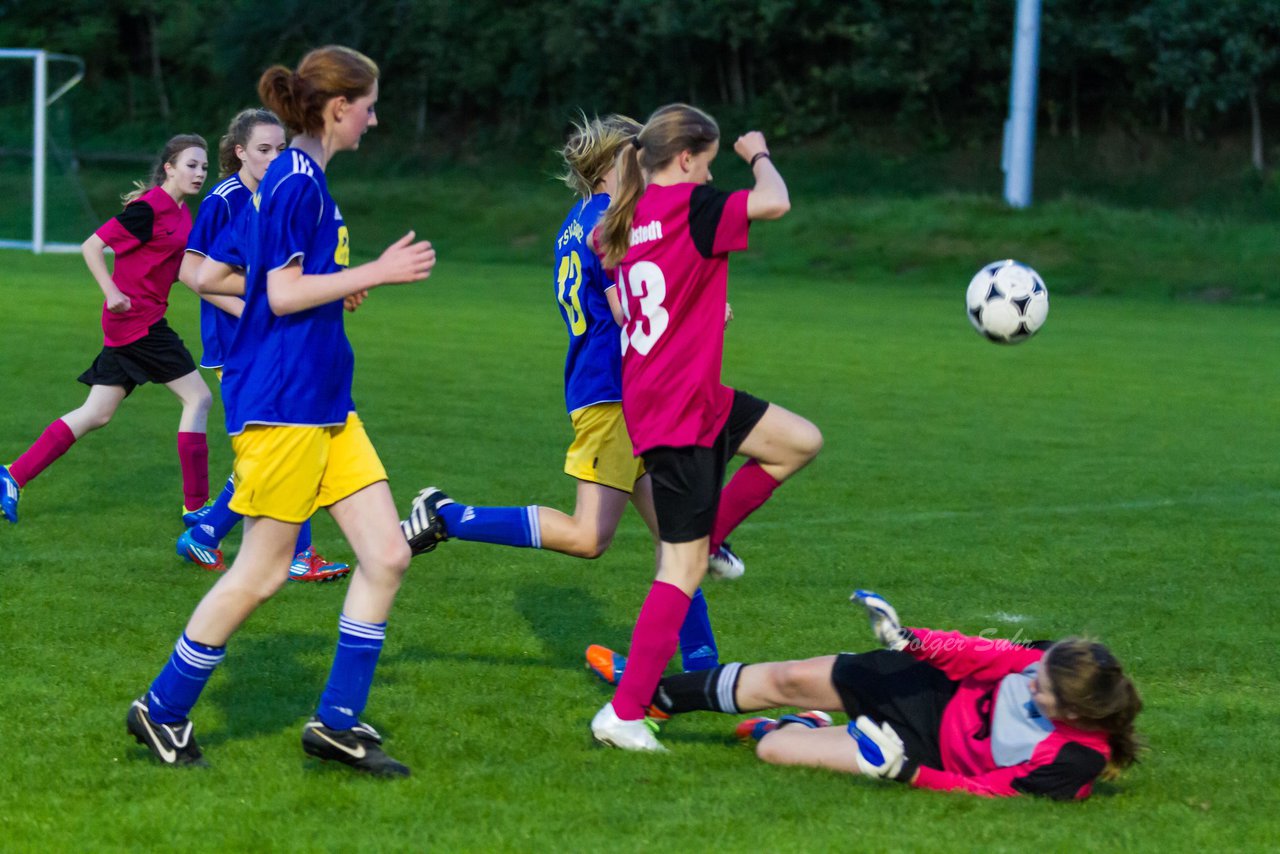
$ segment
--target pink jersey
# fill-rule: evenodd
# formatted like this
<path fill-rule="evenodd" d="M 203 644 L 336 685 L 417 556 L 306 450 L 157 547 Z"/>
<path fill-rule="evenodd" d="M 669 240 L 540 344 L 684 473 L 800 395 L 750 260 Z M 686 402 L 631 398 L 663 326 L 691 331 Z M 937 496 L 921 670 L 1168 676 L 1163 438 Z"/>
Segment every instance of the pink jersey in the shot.
<path fill-rule="evenodd" d="M 915 786 L 939 790 L 962 790 L 985 796 L 1011 796 L 1024 793 L 1063 799 L 1082 799 L 1089 795 L 1092 784 L 1111 756 L 1106 732 L 1078 729 L 1061 720 L 1041 721 L 1042 733 L 1018 718 L 1027 694 L 1017 694 L 1039 665 L 1045 651 L 1006 641 L 933 630 L 912 628 L 919 642 L 908 645 L 906 653 L 936 668 L 960 684 L 944 710 L 938 739 L 943 769 L 920 766 Z M 1027 728 L 999 744 L 1001 724 L 1007 729 Z M 1017 696 L 1015 704 L 1008 703 L 1009 696 Z"/>
<path fill-rule="evenodd" d="M 726 193 L 705 185 L 687 183 L 670 186 L 649 186 L 637 202 L 628 251 L 616 273 L 626 319 L 622 332 L 623 368 L 622 408 L 636 455 L 655 447 L 712 446 L 729 415 L 734 391 L 721 383 L 729 253 L 748 248 L 747 190 Z"/>
<path fill-rule="evenodd" d="M 116 253 L 112 279 L 118 289 L 131 300 L 131 309 L 122 313 L 109 312 L 104 305 L 102 319 L 105 346 L 123 346 L 145 337 L 150 326 L 162 319 L 166 311 L 169 292 L 177 277 L 192 224 L 191 214 L 185 203 L 178 203 L 158 185 L 149 190 L 94 232 Z"/>

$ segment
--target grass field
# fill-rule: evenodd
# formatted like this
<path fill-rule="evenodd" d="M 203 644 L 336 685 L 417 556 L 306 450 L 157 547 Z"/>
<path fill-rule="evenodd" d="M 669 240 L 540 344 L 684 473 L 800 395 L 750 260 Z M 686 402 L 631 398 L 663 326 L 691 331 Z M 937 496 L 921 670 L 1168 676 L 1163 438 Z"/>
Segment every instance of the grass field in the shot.
<path fill-rule="evenodd" d="M 343 585 L 287 587 L 243 628 L 193 716 L 212 768 L 185 772 L 159 767 L 123 732 L 124 712 L 158 670 L 211 577 L 177 561 L 179 478 L 173 435 L 179 406 L 163 389 L 141 388 L 107 429 L 89 436 L 23 493 L 21 525 L 0 527 L 0 700 L 11 736 L 0 758 L 0 850 L 70 850 L 811 851 L 840 850 L 1265 850 L 1280 844 L 1274 745 L 1280 734 L 1280 672 L 1274 647 L 1280 537 L 1278 255 L 1270 226 L 1120 210 L 1068 199 L 1015 217 L 987 199 L 963 197 L 798 200 L 793 217 L 759 231 L 733 275 L 725 380 L 808 416 L 825 431 L 825 451 L 733 538 L 749 569 L 741 582 L 707 584 L 724 660 L 759 661 L 871 648 L 872 636 L 845 598 L 856 585 L 880 590 L 910 623 L 1027 638 L 1085 632 L 1107 641 L 1134 674 L 1148 705 L 1138 724 L 1152 746 L 1139 767 L 1082 805 L 919 792 L 815 771 L 767 767 L 729 737 L 735 718 L 694 714 L 666 726 L 664 757 L 594 748 L 586 723 L 608 695 L 580 667 L 588 642 L 624 645 L 653 568 L 646 532 L 630 515 L 610 552 L 596 562 L 454 542 L 416 561 L 398 601 L 367 715 L 415 776 L 395 783 L 357 778 L 303 758 L 297 739 L 328 672 Z M 356 399 L 403 506 L 420 486 L 435 482 L 467 502 L 569 506 L 574 485 L 559 472 L 569 435 L 560 389 L 564 339 L 543 257 L 565 198 L 546 186 L 516 194 L 457 177 L 445 187 L 340 184 L 334 191 L 366 256 L 410 222 L 439 243 L 442 262 L 425 285 L 378 291 L 347 324 L 357 355 Z M 79 259 L 8 253 L 0 283 L 0 460 L 12 460 L 50 420 L 82 402 L 76 378 L 99 348 L 97 291 Z M 1038 266 L 1054 297 L 1045 331 L 1018 348 L 992 346 L 971 332 L 961 307 L 964 284 L 981 263 L 1010 254 Z M 195 299 L 176 288 L 170 319 L 192 346 L 197 342 Z M 214 482 L 231 464 L 217 409 L 210 438 Z M 317 519 L 317 543 L 329 555 L 352 557 L 330 520 Z"/>

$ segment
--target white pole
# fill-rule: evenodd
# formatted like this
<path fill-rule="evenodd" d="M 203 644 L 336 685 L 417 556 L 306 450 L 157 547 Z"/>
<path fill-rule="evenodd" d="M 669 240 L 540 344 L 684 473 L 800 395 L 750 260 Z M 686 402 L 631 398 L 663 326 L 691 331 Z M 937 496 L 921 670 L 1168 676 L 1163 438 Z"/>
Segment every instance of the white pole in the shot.
<path fill-rule="evenodd" d="M 1002 167 L 1006 173 L 1005 188 L 1005 199 L 1012 208 L 1025 208 L 1031 204 L 1034 156 L 1040 15 L 1040 0 L 1017 0 L 1013 57 L 1010 88 L 1009 116 L 1006 128 Z"/>
<path fill-rule="evenodd" d="M 45 225 L 45 181 L 46 169 L 45 156 L 47 73 L 47 56 L 45 51 L 41 50 L 36 52 L 34 59 L 34 93 L 33 98 L 34 110 L 33 133 L 33 178 L 32 249 L 35 254 L 41 254 L 44 249 Z"/>

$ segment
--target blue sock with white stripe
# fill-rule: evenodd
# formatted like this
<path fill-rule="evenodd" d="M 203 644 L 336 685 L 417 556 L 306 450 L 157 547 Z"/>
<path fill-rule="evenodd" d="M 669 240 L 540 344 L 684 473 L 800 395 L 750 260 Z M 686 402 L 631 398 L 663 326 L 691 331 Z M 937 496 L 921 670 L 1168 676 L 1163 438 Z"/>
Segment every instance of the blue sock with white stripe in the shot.
<path fill-rule="evenodd" d="M 211 549 L 217 549 L 221 542 L 244 517 L 229 509 L 229 503 L 234 493 L 234 478 L 228 478 L 223 490 L 201 522 L 192 529 L 192 539 L 199 544 Z"/>
<path fill-rule="evenodd" d="M 366 705 L 376 665 L 385 640 L 386 622 L 369 623 L 351 619 L 344 614 L 340 617 L 338 644 L 329 678 L 319 703 L 317 713 L 324 725 L 332 729 L 349 729 L 355 726 Z"/>
<path fill-rule="evenodd" d="M 211 647 L 191 640 L 184 632 L 178 641 L 170 659 L 152 684 L 149 693 L 149 714 L 152 720 L 158 723 L 175 723 L 186 719 L 218 664 L 225 658 L 225 647 Z"/>
<path fill-rule="evenodd" d="M 478 507 L 452 502 L 438 507 L 438 512 L 443 521 L 449 537 L 462 540 L 506 545 L 516 547 L 542 548 L 537 505 L 521 507 Z"/>
<path fill-rule="evenodd" d="M 682 666 L 685 671 L 709 670 L 718 666 L 718 651 L 709 616 L 708 606 L 700 587 L 692 598 L 690 606 L 679 632 L 679 645 L 682 658 Z"/>

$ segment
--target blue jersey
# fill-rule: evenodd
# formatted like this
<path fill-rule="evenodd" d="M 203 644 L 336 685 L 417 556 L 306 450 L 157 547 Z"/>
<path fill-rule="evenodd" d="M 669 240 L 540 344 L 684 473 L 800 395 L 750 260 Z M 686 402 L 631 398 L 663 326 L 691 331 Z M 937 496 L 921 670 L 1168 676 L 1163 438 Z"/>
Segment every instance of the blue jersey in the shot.
<path fill-rule="evenodd" d="M 565 367 L 565 400 L 569 413 L 593 404 L 621 401 L 621 345 L 620 330 L 607 303 L 606 291 L 614 286 L 588 242 L 590 235 L 609 204 L 608 194 L 597 194 L 573 207 L 559 231 L 555 246 L 554 286 L 557 300 L 569 334 L 569 344 Z"/>
<path fill-rule="evenodd" d="M 220 235 L 226 232 L 249 202 L 252 194 L 234 173 L 215 185 L 202 202 L 187 245 L 187 250 L 208 257 Z M 209 369 L 223 367 L 225 354 L 234 333 L 237 318 L 202 299 L 200 317 L 202 344 L 201 366 Z"/>
<path fill-rule="evenodd" d="M 314 160 L 298 149 L 289 149 L 269 166 L 242 226 L 245 238 L 245 308 L 226 359 L 222 388 L 228 434 L 237 435 L 250 425 L 340 426 L 354 409 L 351 389 L 355 360 L 343 326 L 343 300 L 337 300 L 285 316 L 275 316 L 268 302 L 267 274 L 300 259 L 303 275 L 334 274 L 349 264 L 348 232 L 337 206 L 329 194 L 324 173 Z"/>

